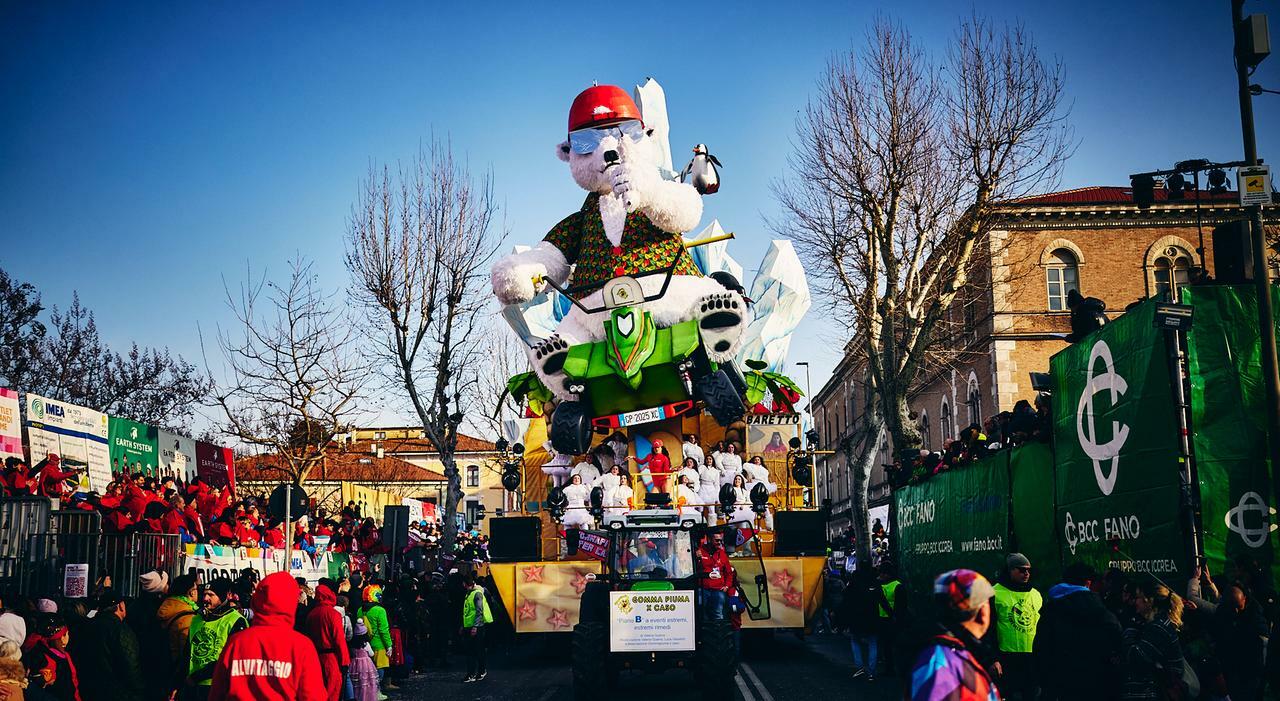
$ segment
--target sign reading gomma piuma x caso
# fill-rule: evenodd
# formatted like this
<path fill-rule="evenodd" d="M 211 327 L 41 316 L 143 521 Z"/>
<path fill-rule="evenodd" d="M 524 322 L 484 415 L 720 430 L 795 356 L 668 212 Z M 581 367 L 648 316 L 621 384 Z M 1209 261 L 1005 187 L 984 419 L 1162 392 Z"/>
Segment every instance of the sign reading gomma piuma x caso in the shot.
<path fill-rule="evenodd" d="M 1189 542 L 1180 522 L 1179 490 L 1182 465 L 1164 334 L 1153 327 L 1155 302 L 1148 301 L 1052 357 L 1051 364 L 1054 380 L 1053 409 L 1057 496 L 1056 521 L 1064 563 L 1081 560 L 1101 569 L 1115 567 L 1126 572 L 1145 572 L 1177 584 L 1188 571 Z"/>

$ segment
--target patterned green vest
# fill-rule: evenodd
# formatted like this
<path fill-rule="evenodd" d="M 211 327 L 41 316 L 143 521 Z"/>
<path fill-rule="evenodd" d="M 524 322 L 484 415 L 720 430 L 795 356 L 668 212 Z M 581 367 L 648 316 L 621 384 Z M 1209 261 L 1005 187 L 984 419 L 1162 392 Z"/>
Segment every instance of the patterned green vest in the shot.
<path fill-rule="evenodd" d="M 576 265 L 568 285 L 574 287 L 602 283 L 619 276 L 636 274 L 666 267 L 678 258 L 679 262 L 674 272 L 678 275 L 702 276 L 684 246 L 681 235 L 666 232 L 657 227 L 641 212 L 632 212 L 627 217 L 620 246 L 614 246 L 606 236 L 599 208 L 600 194 L 590 193 L 580 210 L 560 221 L 543 239 L 562 251 L 569 263 Z M 583 298 L 599 287 L 576 293 L 574 297 Z"/>
<path fill-rule="evenodd" d="M 1003 584 L 997 584 L 994 588 L 994 620 L 997 630 L 1000 651 L 1012 653 L 1029 653 L 1033 651 L 1033 645 L 1042 605 L 1042 597 L 1035 588 L 1023 593 L 1006 588 Z"/>
<path fill-rule="evenodd" d="M 208 621 L 201 615 L 194 616 L 189 633 L 189 638 L 191 651 L 188 675 L 209 665 L 216 663 L 226 645 L 228 637 L 237 622 L 244 619 L 238 611 L 231 611 L 218 618 Z M 211 686 L 211 677 L 199 680 L 198 685 Z"/>

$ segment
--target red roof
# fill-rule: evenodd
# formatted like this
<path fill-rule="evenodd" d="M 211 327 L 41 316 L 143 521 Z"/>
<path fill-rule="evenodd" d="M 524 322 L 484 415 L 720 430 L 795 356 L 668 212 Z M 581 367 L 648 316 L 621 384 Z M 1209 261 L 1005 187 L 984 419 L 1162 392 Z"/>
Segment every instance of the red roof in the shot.
<path fill-rule="evenodd" d="M 1133 204 L 1132 189 L 1126 186 L 1090 186 L 1021 198 L 1007 203 L 1013 205 L 1036 205 Z M 1155 189 L 1154 194 L 1154 202 L 1193 205 L 1196 200 L 1196 192 L 1191 190 L 1185 190 L 1183 200 L 1169 200 L 1167 189 Z M 1200 190 L 1200 202 L 1228 201 L 1233 202 L 1238 201 L 1238 192 L 1228 191 L 1217 193 Z"/>
<path fill-rule="evenodd" d="M 410 453 L 425 452 L 433 453 L 438 451 L 430 440 L 423 438 L 388 438 L 375 440 L 363 439 L 350 442 L 344 447 L 348 451 L 369 453 L 373 444 L 383 448 L 385 453 L 393 453 L 406 452 Z M 490 442 L 459 433 L 456 451 L 464 453 L 477 452 L 496 452 L 496 446 Z"/>
<path fill-rule="evenodd" d="M 390 456 L 380 458 L 366 451 L 362 453 L 339 451 L 331 448 L 324 461 L 310 472 L 309 480 L 316 481 L 393 482 L 446 482 L 447 478 L 439 473 Z M 286 474 L 282 467 L 284 461 L 279 455 L 257 455 L 238 459 L 236 463 L 236 476 L 238 480 L 257 481 L 278 481 Z"/>

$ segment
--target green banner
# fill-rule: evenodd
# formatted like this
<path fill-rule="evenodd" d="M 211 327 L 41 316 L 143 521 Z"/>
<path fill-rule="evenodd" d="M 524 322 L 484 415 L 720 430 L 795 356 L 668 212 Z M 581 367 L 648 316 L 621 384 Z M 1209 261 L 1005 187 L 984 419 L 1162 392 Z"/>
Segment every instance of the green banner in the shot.
<path fill-rule="evenodd" d="M 895 491 L 897 541 L 899 550 L 899 571 L 914 596 L 928 597 L 933 580 L 940 573 L 961 567 L 976 570 L 994 580 L 1003 567 L 1007 551 L 1009 486 L 1006 453 L 1002 452 L 972 465 L 944 472 L 925 481 Z"/>
<path fill-rule="evenodd" d="M 149 475 L 156 474 L 158 462 L 158 430 L 154 427 L 127 419 L 109 416 L 109 450 L 113 472 L 143 472 Z"/>
<path fill-rule="evenodd" d="M 1164 333 L 1154 327 L 1154 302 L 1149 300 L 1052 357 L 1051 364 L 1054 379 L 1053 412 L 1056 460 L 1057 522 L 1063 562 L 1082 560 L 1100 569 L 1116 566 L 1124 572 L 1148 572 L 1178 588 L 1187 569 L 1188 544 L 1179 521 L 1180 459 L 1176 415 L 1172 400 Z"/>
<path fill-rule="evenodd" d="M 1193 440 L 1200 490 L 1204 551 L 1212 572 L 1229 572 L 1228 563 L 1246 557 L 1265 569 L 1273 566 L 1280 541 L 1276 528 L 1267 457 L 1265 391 L 1260 358 L 1260 341 L 1255 290 L 1251 287 L 1212 286 L 1188 288 L 1183 300 L 1194 307 L 1193 327 L 1188 334 Z M 1273 296 L 1280 305 L 1280 295 L 1273 290 Z"/>
<path fill-rule="evenodd" d="M 1045 590 L 1060 581 L 1061 571 L 1060 552 L 1054 524 L 1053 495 L 1054 455 L 1049 444 L 1031 442 L 1009 451 L 1009 467 L 1012 483 L 1012 524 L 1011 547 L 1027 556 L 1033 565 L 1033 585 Z"/>

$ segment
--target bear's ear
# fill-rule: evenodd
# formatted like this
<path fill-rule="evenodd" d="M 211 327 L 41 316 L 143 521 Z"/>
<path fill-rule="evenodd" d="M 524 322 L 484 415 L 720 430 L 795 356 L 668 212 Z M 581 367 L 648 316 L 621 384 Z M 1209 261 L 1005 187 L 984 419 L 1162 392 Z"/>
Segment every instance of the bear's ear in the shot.
<path fill-rule="evenodd" d="M 564 162 L 569 162 L 570 145 L 567 140 L 556 145 L 556 154 L 559 159 Z"/>

